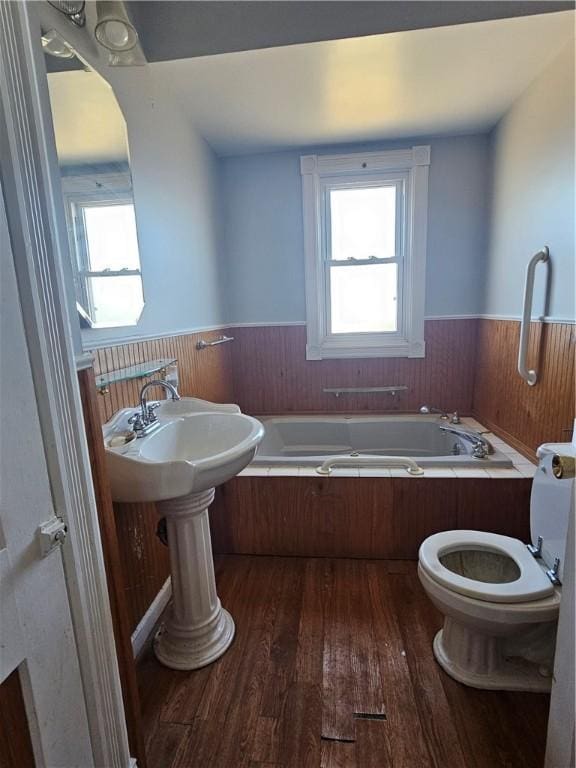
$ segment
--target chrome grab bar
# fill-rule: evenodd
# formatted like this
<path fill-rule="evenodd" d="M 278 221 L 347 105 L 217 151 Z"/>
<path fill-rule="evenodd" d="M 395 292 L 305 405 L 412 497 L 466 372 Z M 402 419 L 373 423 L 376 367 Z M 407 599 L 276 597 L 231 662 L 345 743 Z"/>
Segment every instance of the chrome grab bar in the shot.
<path fill-rule="evenodd" d="M 332 457 L 323 462 L 323 464 L 316 468 L 316 473 L 323 475 L 330 475 L 331 471 L 335 466 L 352 467 L 372 467 L 395 468 L 405 468 L 410 475 L 421 475 L 425 473 L 414 460 L 407 457 L 393 456 L 386 457 L 365 455 L 367 456 L 338 456 Z"/>
<path fill-rule="evenodd" d="M 521 323 L 518 359 L 518 373 L 526 382 L 530 386 L 536 385 L 537 379 L 537 375 L 536 371 L 532 369 L 528 370 L 526 361 L 527 357 L 529 338 L 535 275 L 536 265 L 541 262 L 545 263 L 549 262 L 549 250 L 546 245 L 532 257 L 527 266 L 526 271 L 524 295 L 522 316 Z"/>
<path fill-rule="evenodd" d="M 214 346 L 233 341 L 234 337 L 222 336 L 212 341 L 206 341 L 202 339 L 197 342 L 196 347 L 199 350 L 205 349 L 205 348 Z"/>

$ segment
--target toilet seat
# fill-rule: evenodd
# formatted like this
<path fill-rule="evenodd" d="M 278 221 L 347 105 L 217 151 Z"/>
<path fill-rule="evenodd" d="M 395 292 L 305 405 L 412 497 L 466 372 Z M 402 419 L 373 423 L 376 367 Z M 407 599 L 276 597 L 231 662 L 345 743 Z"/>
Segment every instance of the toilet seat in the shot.
<path fill-rule="evenodd" d="M 542 599 L 551 596 L 554 592 L 554 588 L 543 569 L 521 541 L 507 536 L 479 531 L 453 530 L 435 534 L 427 538 L 420 547 L 419 556 L 420 565 L 432 579 L 449 590 L 478 600 L 499 603 L 520 603 Z M 519 569 L 520 575 L 516 580 L 503 583 L 491 583 L 472 579 L 458 574 L 445 567 L 440 560 L 446 554 L 466 550 L 478 550 L 502 554 L 512 559 Z"/>

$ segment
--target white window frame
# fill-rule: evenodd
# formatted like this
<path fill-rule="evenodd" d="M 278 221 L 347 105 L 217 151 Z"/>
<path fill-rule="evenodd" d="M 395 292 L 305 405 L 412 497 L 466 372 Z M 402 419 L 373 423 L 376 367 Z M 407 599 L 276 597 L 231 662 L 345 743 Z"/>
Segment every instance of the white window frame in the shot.
<path fill-rule="evenodd" d="M 414 146 L 407 149 L 339 155 L 301 155 L 301 168 L 303 192 L 304 242 L 306 274 L 307 339 L 306 356 L 309 360 L 337 358 L 398 357 L 425 357 L 424 327 L 428 190 L 428 175 L 430 160 L 430 146 Z M 397 212 L 396 254 L 394 258 L 378 260 L 378 263 L 398 263 L 398 303 L 397 328 L 396 332 L 335 334 L 330 332 L 329 258 L 330 252 L 329 190 L 354 186 L 358 188 L 383 184 L 396 186 Z M 356 264 L 375 263 L 369 260 L 352 262 Z"/>

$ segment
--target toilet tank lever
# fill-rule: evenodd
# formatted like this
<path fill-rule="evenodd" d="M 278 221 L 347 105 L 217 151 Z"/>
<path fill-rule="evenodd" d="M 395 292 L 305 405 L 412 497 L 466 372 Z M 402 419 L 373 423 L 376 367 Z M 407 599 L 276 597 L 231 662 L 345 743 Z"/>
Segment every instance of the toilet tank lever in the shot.
<path fill-rule="evenodd" d="M 557 586 L 562 585 L 558 575 L 560 564 L 560 558 L 556 557 L 554 561 L 554 564 L 552 568 L 546 571 L 547 578 L 549 578 L 553 585 Z"/>
<path fill-rule="evenodd" d="M 532 544 L 528 544 L 527 547 L 528 551 L 536 558 L 541 558 L 542 556 L 543 537 L 538 535 L 537 540 L 537 547 Z"/>

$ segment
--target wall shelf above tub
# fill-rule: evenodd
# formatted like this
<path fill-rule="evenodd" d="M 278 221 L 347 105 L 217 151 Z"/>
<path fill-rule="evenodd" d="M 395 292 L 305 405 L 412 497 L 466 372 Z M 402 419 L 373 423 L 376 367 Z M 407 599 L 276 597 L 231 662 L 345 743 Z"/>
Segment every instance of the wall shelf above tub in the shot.
<path fill-rule="evenodd" d="M 151 360 L 140 363 L 113 371 L 100 374 L 96 376 L 96 385 L 101 395 L 108 394 L 110 385 L 125 381 L 147 378 L 155 374 L 160 374 L 160 378 L 165 378 L 167 368 L 177 362 L 177 358 L 170 357 Z"/>
<path fill-rule="evenodd" d="M 333 394 L 336 398 L 344 394 L 354 394 L 377 393 L 386 393 L 395 396 L 398 392 L 407 390 L 409 388 L 405 385 L 391 385 L 393 386 L 375 387 L 352 387 L 324 388 L 322 392 Z"/>

